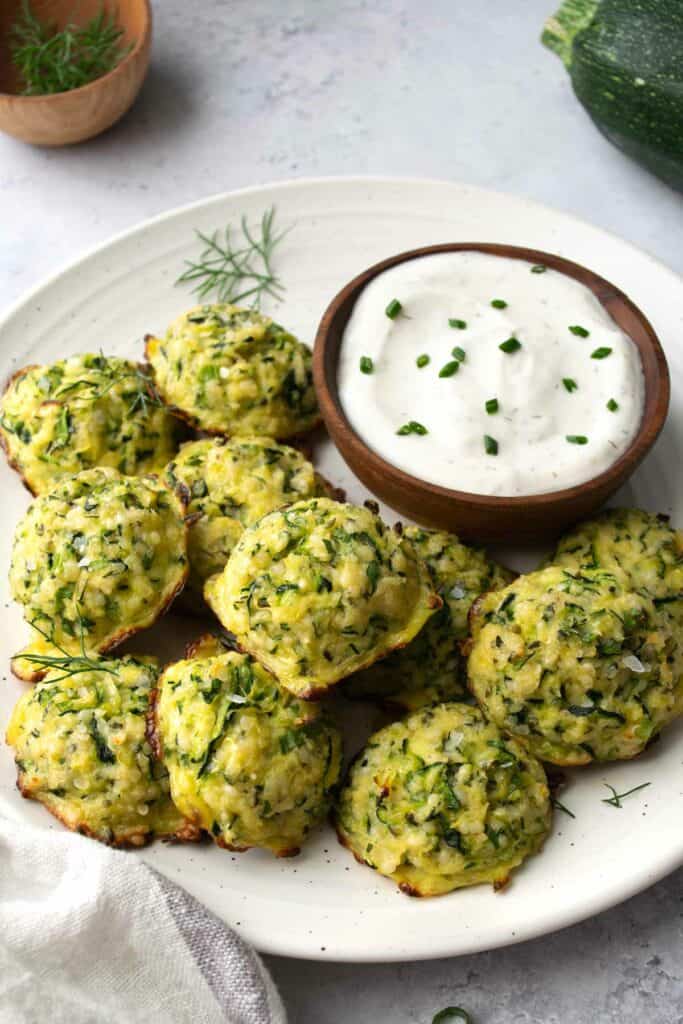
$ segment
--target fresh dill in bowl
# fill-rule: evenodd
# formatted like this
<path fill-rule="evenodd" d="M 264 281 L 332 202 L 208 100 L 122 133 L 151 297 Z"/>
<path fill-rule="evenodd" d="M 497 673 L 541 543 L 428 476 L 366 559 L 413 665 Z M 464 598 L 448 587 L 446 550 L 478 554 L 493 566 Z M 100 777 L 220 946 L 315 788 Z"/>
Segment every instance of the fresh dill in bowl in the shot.
<path fill-rule="evenodd" d="M 123 44 L 124 30 L 119 26 L 115 15 L 101 6 L 99 12 L 83 26 L 70 22 L 60 30 L 55 23 L 41 20 L 33 13 L 29 0 L 24 0 L 20 14 L 10 30 L 10 48 L 12 60 L 22 77 L 22 95 L 33 96 L 58 93 L 77 89 L 109 73 L 130 51 L 132 46 Z"/>

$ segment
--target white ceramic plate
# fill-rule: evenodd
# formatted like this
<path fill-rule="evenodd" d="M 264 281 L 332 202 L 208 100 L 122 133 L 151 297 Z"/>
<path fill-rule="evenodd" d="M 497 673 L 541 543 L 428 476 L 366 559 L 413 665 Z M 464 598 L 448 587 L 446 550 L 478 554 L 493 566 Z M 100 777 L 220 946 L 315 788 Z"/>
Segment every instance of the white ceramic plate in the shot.
<path fill-rule="evenodd" d="M 159 331 L 194 300 L 187 290 L 173 286 L 185 258 L 198 253 L 192 229 L 210 231 L 245 214 L 254 222 L 274 202 L 281 226 L 294 226 L 279 251 L 277 266 L 287 287 L 286 302 L 271 311 L 303 338 L 311 340 L 327 300 L 349 279 L 372 262 L 407 248 L 453 240 L 501 241 L 550 250 L 588 265 L 623 288 L 648 313 L 664 345 L 672 370 L 672 411 L 662 438 L 620 499 L 667 513 L 683 525 L 682 455 L 678 441 L 683 413 L 683 305 L 680 279 L 649 256 L 614 237 L 564 215 L 526 201 L 455 184 L 405 180 L 329 179 L 273 185 L 216 197 L 157 218 L 103 246 L 32 292 L 0 322 L 0 373 L 4 377 L 19 366 L 86 350 L 140 356 L 142 335 Z M 262 951 L 306 958 L 361 961 L 427 958 L 475 952 L 537 936 L 592 915 L 640 891 L 683 863 L 683 728 L 673 726 L 648 754 L 632 763 L 577 771 L 562 798 L 576 818 L 557 813 L 554 833 L 542 853 L 517 872 L 508 891 L 497 895 L 482 886 L 433 900 L 414 900 L 399 894 L 394 885 L 354 861 L 325 827 L 294 860 L 278 860 L 258 850 L 238 856 L 210 847 L 155 845 L 138 854 L 208 905 Z M 10 603 L 6 579 L 13 528 L 28 502 L 16 475 L 0 465 L 0 600 L 3 611 L 0 633 L 0 664 L 5 672 L 0 703 L 0 732 L 21 689 L 5 667 L 27 634 L 19 610 Z M 59 829 L 39 805 L 21 799 L 15 789 L 11 751 L 0 746 L 0 812 L 13 819 Z M 183 638 L 197 634 L 201 624 L 171 617 L 135 644 L 175 658 Z M 316 457 L 325 476 L 346 488 L 352 501 L 368 497 L 327 442 Z M 652 784 L 616 809 L 603 803 L 606 780 L 622 791 L 647 781 Z M 519 569 L 532 567 L 533 554 L 511 550 L 504 554 Z"/>

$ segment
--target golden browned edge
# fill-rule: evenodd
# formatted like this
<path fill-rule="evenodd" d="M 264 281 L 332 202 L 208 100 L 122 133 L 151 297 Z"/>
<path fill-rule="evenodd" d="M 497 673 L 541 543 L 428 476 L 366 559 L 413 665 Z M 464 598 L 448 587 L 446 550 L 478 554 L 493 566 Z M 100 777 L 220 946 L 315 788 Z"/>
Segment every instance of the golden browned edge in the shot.
<path fill-rule="evenodd" d="M 326 496 L 335 501 L 342 503 L 346 503 L 347 495 L 345 490 L 332 484 L 324 475 L 315 470 L 315 475 L 318 482 L 322 485 L 326 492 Z M 312 457 L 307 455 L 308 461 L 312 463 Z"/>
<path fill-rule="evenodd" d="M 159 387 L 155 378 L 154 383 L 154 392 L 156 397 L 167 407 L 171 414 L 182 420 L 189 426 L 200 433 L 209 437 L 215 437 L 228 438 L 239 435 L 230 434 L 229 432 L 203 426 L 196 417 L 177 406 L 170 403 Z M 316 416 L 307 428 L 282 438 L 273 438 L 280 443 L 287 444 L 295 442 L 305 442 L 312 432 L 322 424 L 322 415 L 319 409 Z M 153 370 L 153 366 L 150 362 L 149 347 L 151 340 L 161 340 L 150 334 L 145 334 L 144 339 L 145 344 L 144 349 L 146 359 Z"/>
<path fill-rule="evenodd" d="M 16 787 L 23 797 L 39 803 L 55 818 L 70 831 L 80 834 L 110 847 L 122 849 L 140 848 L 150 844 L 155 838 L 181 842 L 194 842 L 199 840 L 200 832 L 192 823 L 186 820 L 182 826 L 173 833 L 157 832 L 150 830 L 132 830 L 126 834 L 109 840 L 104 839 L 85 824 L 75 826 L 66 819 L 56 808 L 48 806 L 29 790 L 24 787 L 21 772 L 18 772 Z"/>

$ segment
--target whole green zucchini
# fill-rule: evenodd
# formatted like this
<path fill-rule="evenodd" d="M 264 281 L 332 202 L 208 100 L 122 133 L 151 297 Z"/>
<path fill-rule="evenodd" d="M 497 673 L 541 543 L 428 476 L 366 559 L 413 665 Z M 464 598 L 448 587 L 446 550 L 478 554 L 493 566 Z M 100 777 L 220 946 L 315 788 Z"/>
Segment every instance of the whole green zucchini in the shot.
<path fill-rule="evenodd" d="M 568 68 L 575 93 L 597 126 L 610 141 L 674 187 L 683 190 L 683 0 L 565 0 L 556 14 L 547 21 L 542 37 L 543 43 L 560 56 Z"/>

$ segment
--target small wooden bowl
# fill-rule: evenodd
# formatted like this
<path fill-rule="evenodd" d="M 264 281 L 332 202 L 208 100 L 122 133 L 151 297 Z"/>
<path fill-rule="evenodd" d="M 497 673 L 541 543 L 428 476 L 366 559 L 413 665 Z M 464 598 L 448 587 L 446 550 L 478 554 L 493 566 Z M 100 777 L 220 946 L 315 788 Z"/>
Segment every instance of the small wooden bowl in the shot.
<path fill-rule="evenodd" d="M 22 0 L 4 0 L 0 6 L 0 130 L 28 143 L 46 146 L 59 146 L 77 143 L 93 137 L 108 129 L 128 111 L 138 94 L 149 66 L 152 22 L 149 0 L 31 0 L 31 10 L 39 19 L 56 24 L 60 29 L 70 22 L 83 26 L 102 9 L 113 15 L 124 32 L 120 45 L 133 48 L 112 71 L 87 85 L 67 92 L 36 96 L 22 96 L 20 77 L 11 59 L 10 48 L 11 28 L 21 12 Z"/>
<path fill-rule="evenodd" d="M 664 352 L 648 319 L 621 290 L 589 269 L 554 254 L 509 245 L 465 242 L 431 246 L 402 253 L 376 264 L 349 282 L 330 303 L 317 330 L 313 358 L 314 380 L 321 411 L 331 437 L 350 468 L 374 494 L 402 514 L 423 525 L 449 530 L 466 540 L 481 542 L 528 542 L 554 536 L 569 525 L 593 513 L 627 480 L 653 445 L 664 424 L 668 410 L 670 393 L 669 374 Z M 637 434 L 628 449 L 607 470 L 583 484 L 558 491 L 525 497 L 485 496 L 455 490 L 425 482 L 398 469 L 371 450 L 350 425 L 342 409 L 338 393 L 337 368 L 343 333 L 361 290 L 378 274 L 400 263 L 425 255 L 470 250 L 546 265 L 584 284 L 591 290 L 615 322 L 635 342 L 641 358 L 645 383 L 644 414 Z"/>

